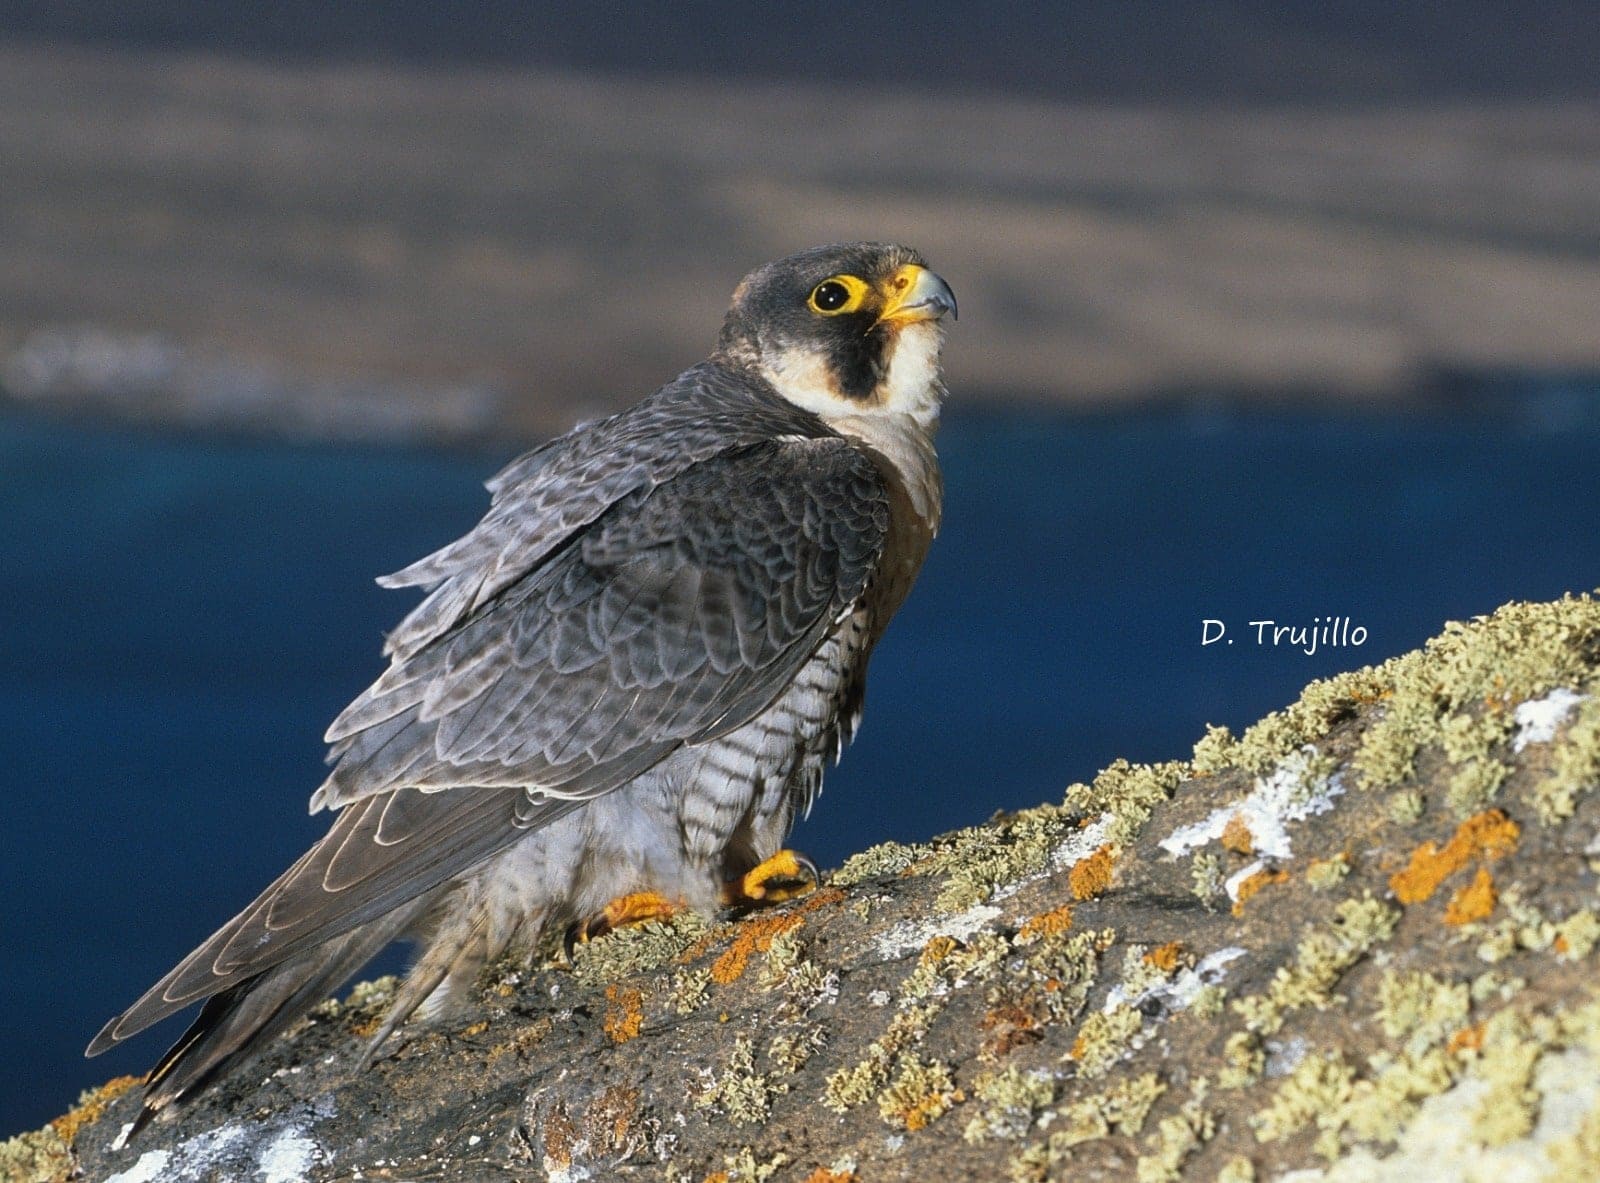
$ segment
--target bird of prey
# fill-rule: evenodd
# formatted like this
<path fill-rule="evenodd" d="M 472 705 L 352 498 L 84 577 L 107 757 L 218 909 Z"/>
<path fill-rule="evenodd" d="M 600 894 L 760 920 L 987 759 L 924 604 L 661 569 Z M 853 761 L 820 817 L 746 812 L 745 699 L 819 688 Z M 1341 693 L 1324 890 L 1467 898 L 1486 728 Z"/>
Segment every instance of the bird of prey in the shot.
<path fill-rule="evenodd" d="M 331 771 L 310 806 L 337 811 L 329 831 L 256 899 L 101 1030 L 87 1050 L 93 1056 L 194 1002 L 206 1000 L 197 1020 L 148 1075 L 138 1126 L 246 1060 L 394 940 L 413 939 L 421 950 L 368 1054 L 414 1012 L 433 1016 L 467 993 L 485 962 L 554 930 L 587 935 L 676 911 L 782 899 L 816 886 L 816 869 L 782 844 L 860 722 L 868 656 L 913 583 L 941 519 L 942 481 L 932 441 L 944 393 L 939 369 L 944 317 L 957 311 L 952 291 L 910 248 L 857 242 L 808 250 L 756 269 L 738 286 L 712 354 L 635 406 L 520 456 L 490 481 L 491 508 L 470 533 L 380 583 L 429 592 L 385 640 L 389 667 L 327 729 Z"/>

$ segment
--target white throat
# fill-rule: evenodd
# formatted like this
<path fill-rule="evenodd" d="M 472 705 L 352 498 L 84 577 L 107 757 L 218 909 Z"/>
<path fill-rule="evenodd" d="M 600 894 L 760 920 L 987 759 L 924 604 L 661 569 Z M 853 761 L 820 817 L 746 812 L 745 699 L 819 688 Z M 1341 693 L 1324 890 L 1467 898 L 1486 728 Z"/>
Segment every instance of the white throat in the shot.
<path fill-rule="evenodd" d="M 837 391 L 826 363 L 812 350 L 796 347 L 763 349 L 760 373 L 786 399 L 832 424 L 839 418 L 910 417 L 929 435 L 935 429 L 945 391 L 940 380 L 941 329 L 932 321 L 904 326 L 898 333 L 890 363 L 873 399 L 865 403 L 847 398 Z"/>

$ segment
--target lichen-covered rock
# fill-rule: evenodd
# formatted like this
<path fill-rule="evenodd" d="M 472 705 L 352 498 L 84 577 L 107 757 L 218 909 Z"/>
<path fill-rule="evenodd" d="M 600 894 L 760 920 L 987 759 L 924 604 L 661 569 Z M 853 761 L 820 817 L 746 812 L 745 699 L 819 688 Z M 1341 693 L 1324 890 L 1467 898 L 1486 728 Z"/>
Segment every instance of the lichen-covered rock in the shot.
<path fill-rule="evenodd" d="M 1420 651 L 1309 686 L 1299 701 L 1235 737 L 1214 727 L 1187 761 L 1145 767 L 1119 762 L 1064 799 L 915 846 L 889 845 L 859 854 L 813 896 L 722 924 L 689 919 L 619 932 L 581 948 L 572 967 L 502 968 L 485 981 L 477 1009 L 446 1026 L 418 1030 L 361 1076 L 349 1070 L 387 997 L 382 983 L 322 1009 L 258 1063 L 124 1149 L 112 1148 L 137 1099 L 112 1085 L 48 1128 L 0 1148 L 5 1177 L 143 1180 L 775 1180 L 1229 1180 L 1591 1180 L 1600 1177 L 1600 918 L 1600 603 L 1584 597 L 1513 606 L 1446 631 Z"/>

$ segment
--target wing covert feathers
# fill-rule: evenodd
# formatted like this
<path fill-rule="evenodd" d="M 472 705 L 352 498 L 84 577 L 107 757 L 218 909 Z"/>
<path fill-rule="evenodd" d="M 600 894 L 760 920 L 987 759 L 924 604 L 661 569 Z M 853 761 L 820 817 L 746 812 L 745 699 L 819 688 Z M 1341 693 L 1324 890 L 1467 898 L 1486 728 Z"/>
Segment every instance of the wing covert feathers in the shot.
<path fill-rule="evenodd" d="M 878 468 L 849 441 L 827 436 L 763 441 L 726 448 L 661 482 L 627 492 L 535 566 L 445 631 L 394 664 L 330 726 L 332 772 L 313 804 L 339 806 L 405 785 L 433 792 L 462 785 L 535 786 L 549 796 L 582 799 L 611 790 L 683 742 L 699 742 L 742 723 L 773 701 L 838 620 L 865 592 L 888 533 L 889 501 Z M 454 577 L 476 581 L 478 573 L 464 570 Z"/>

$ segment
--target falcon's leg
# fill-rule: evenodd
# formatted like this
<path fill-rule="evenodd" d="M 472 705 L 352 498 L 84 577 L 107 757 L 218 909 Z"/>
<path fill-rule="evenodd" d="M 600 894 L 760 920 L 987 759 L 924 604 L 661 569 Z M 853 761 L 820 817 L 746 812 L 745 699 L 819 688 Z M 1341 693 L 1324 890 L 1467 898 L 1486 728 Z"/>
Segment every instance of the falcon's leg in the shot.
<path fill-rule="evenodd" d="M 643 891 L 628 894 L 613 900 L 586 921 L 571 925 L 566 935 L 566 947 L 569 954 L 575 945 L 606 934 L 618 928 L 668 918 L 682 909 L 683 905 L 655 892 Z"/>
<path fill-rule="evenodd" d="M 723 903 L 729 906 L 748 906 L 777 903 L 807 895 L 816 890 L 820 882 L 820 873 L 812 860 L 796 851 L 784 849 L 769 857 L 738 879 L 723 885 Z"/>

